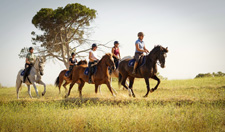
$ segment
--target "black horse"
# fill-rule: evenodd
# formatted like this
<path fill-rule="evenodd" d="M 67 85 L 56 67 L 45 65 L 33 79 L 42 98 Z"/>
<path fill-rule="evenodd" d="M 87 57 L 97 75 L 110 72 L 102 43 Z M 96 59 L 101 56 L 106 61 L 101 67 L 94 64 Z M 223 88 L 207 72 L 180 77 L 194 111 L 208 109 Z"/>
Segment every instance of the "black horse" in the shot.
<path fill-rule="evenodd" d="M 157 70 L 157 61 L 159 61 L 161 67 L 163 68 L 165 67 L 165 63 L 166 53 L 168 53 L 168 48 L 165 48 L 159 45 L 157 46 L 155 46 L 151 52 L 147 55 L 145 57 L 145 62 L 144 64 L 140 66 L 140 63 L 137 69 L 136 74 L 132 74 L 133 68 L 134 67 L 128 66 L 130 59 L 125 60 L 120 62 L 119 67 L 119 85 L 121 84 L 132 93 L 132 96 L 135 97 L 135 95 L 132 88 L 134 81 L 135 78 L 144 78 L 147 86 L 147 92 L 145 96 L 143 97 L 147 97 L 149 93 L 149 91 L 152 92 L 157 89 L 157 88 L 160 83 L 160 79 L 156 76 Z M 150 90 L 149 79 L 150 78 L 157 80 L 158 83 L 157 84 L 154 88 Z M 125 83 L 127 78 L 129 78 L 130 83 L 128 88 Z"/>

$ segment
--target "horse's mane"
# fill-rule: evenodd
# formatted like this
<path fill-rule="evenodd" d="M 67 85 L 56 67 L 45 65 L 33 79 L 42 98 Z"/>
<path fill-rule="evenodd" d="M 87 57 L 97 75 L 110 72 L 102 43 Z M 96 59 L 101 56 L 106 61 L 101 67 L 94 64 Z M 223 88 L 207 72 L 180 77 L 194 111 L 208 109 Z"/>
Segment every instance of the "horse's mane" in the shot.
<path fill-rule="evenodd" d="M 158 45 L 154 46 L 154 48 L 150 51 L 149 55 L 152 53 L 154 53 L 158 51 L 162 51 L 167 53 L 168 51 L 168 49 L 161 46 L 161 45 Z"/>
<path fill-rule="evenodd" d="M 99 65 L 100 63 L 103 59 L 105 56 L 111 56 L 113 54 L 109 53 L 106 53 L 100 60 L 98 63 Z"/>

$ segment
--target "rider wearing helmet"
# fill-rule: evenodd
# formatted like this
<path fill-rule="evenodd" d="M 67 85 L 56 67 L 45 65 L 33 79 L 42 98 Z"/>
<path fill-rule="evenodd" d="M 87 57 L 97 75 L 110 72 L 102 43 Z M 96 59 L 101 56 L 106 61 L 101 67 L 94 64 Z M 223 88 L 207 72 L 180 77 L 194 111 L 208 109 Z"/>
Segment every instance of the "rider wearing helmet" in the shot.
<path fill-rule="evenodd" d="M 136 49 L 134 58 L 135 60 L 134 68 L 132 73 L 135 74 L 136 74 L 136 70 L 138 63 L 138 62 L 140 58 L 143 54 L 144 52 L 148 53 L 149 51 L 145 48 L 145 44 L 143 40 L 144 36 L 143 32 L 139 32 L 137 36 L 138 36 L 138 39 L 135 43 L 135 47 Z"/>
<path fill-rule="evenodd" d="M 112 53 L 114 60 L 114 62 L 116 66 L 116 69 L 118 67 L 119 59 L 121 59 L 120 54 L 119 46 L 119 42 L 117 41 L 114 42 L 114 47 L 112 49 Z"/>
<path fill-rule="evenodd" d="M 75 57 L 75 53 L 73 53 L 72 52 L 71 57 L 69 60 L 69 66 L 70 64 L 69 68 L 69 72 L 71 72 L 73 68 L 76 64 L 77 63 L 77 59 Z"/>
<path fill-rule="evenodd" d="M 29 52 L 26 57 L 25 69 L 23 81 L 25 84 L 25 80 L 29 73 L 31 69 L 31 68 L 33 65 L 36 59 L 35 55 L 33 53 L 33 49 L 34 51 L 33 47 L 30 47 L 29 50 Z"/>
<path fill-rule="evenodd" d="M 94 44 L 92 44 L 92 47 L 90 52 L 89 53 L 89 61 L 88 65 L 89 69 L 88 75 L 89 79 L 89 83 L 92 83 L 91 76 L 92 69 L 91 66 L 99 61 L 98 57 L 97 56 L 97 50 L 96 52 L 97 48 L 97 46 L 94 42 Z"/>

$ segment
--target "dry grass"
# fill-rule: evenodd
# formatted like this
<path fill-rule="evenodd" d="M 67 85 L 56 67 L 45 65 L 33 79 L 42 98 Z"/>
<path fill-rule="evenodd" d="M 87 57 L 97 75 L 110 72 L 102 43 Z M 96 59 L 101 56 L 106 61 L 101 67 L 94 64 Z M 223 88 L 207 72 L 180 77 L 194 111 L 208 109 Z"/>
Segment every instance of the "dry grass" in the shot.
<path fill-rule="evenodd" d="M 113 83 L 114 88 L 117 90 L 118 94 L 116 98 L 112 97 L 105 85 L 101 86 L 103 96 L 94 94 L 94 86 L 86 84 L 83 90 L 83 102 L 78 97 L 77 84 L 73 89 L 69 98 L 64 100 L 64 89 L 61 90 L 63 94 L 59 95 L 58 93 L 58 89 L 52 86 L 48 86 L 46 95 L 38 99 L 30 99 L 27 92 L 27 88 L 25 86 L 20 93 L 20 100 L 16 99 L 15 88 L 0 88 L 0 131 L 108 131 L 190 131 L 225 131 L 225 78 L 202 78 L 204 79 L 177 80 L 163 81 L 159 88 L 147 98 L 142 97 L 146 91 L 144 80 L 136 80 L 134 86 L 134 91 L 137 97 L 135 98 L 128 97 L 128 92 L 117 88 L 117 82 Z M 151 88 L 157 83 L 151 79 Z M 44 90 L 40 85 L 39 90 L 39 95 Z M 32 90 L 32 95 L 36 97 L 33 88 Z"/>

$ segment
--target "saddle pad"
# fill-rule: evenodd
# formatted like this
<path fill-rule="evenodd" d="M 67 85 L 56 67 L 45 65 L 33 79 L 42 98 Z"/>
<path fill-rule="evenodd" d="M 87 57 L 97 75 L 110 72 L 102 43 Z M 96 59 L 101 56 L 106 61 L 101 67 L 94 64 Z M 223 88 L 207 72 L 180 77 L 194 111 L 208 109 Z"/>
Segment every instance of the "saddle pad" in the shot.
<path fill-rule="evenodd" d="M 23 76 L 24 76 L 25 70 L 23 70 L 20 75 Z"/>
<path fill-rule="evenodd" d="M 85 75 L 88 75 L 89 71 L 89 68 L 86 68 L 84 72 Z"/>
<path fill-rule="evenodd" d="M 128 66 L 133 67 L 135 62 L 135 59 L 131 59 L 128 63 Z M 142 62 L 138 62 L 142 64 L 138 64 L 139 66 L 143 66 L 144 65 L 146 61 L 145 62 L 146 56 L 145 57 L 144 55 L 143 60 Z"/>
<path fill-rule="evenodd" d="M 88 75 L 89 71 L 89 68 L 87 67 L 84 72 L 85 75 Z M 93 69 L 94 70 L 92 74 L 96 73 L 97 69 L 97 66 L 94 66 Z"/>
<path fill-rule="evenodd" d="M 67 71 L 65 74 L 66 77 L 68 77 L 70 72 L 71 71 Z"/>

